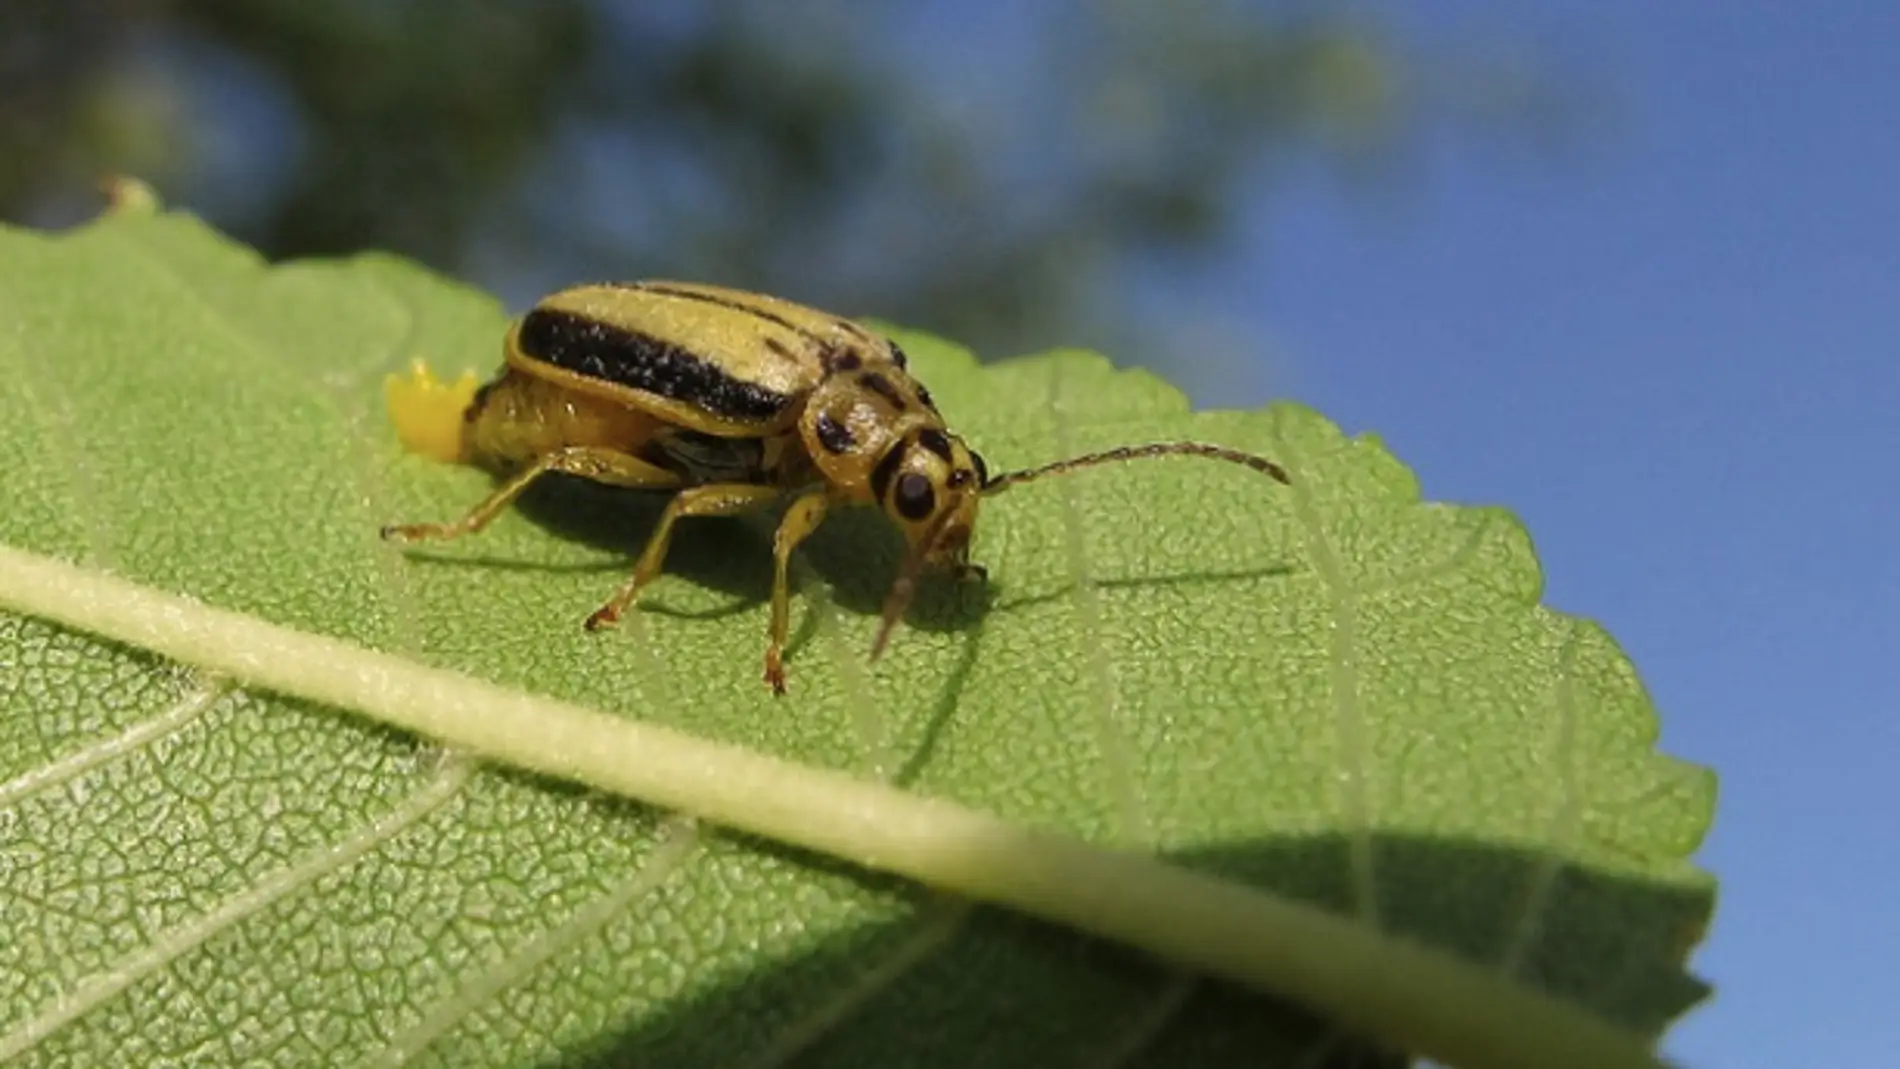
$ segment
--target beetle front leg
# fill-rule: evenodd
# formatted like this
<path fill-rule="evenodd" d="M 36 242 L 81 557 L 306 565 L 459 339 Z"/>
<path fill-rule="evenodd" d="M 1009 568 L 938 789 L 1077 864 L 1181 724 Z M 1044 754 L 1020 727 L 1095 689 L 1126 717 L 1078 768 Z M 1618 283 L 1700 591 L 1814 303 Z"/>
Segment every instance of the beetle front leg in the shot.
<path fill-rule="evenodd" d="M 381 529 L 381 538 L 395 541 L 446 540 L 481 531 L 507 508 L 538 478 L 549 473 L 563 473 L 610 485 L 640 489 L 666 489 L 679 485 L 678 475 L 630 455 L 602 448 L 576 446 L 564 448 L 544 455 L 503 484 L 459 520 L 448 523 L 392 524 Z"/>
<path fill-rule="evenodd" d="M 611 598 L 588 618 L 585 625 L 589 631 L 611 626 L 637 599 L 642 588 L 659 575 L 670 544 L 673 527 L 678 519 L 691 516 L 731 516 L 767 506 L 780 496 L 780 490 L 770 486 L 732 483 L 696 486 L 681 491 L 668 504 L 638 559 L 633 574 Z"/>
<path fill-rule="evenodd" d="M 786 693 L 786 682 L 782 664 L 782 651 L 789 632 L 789 561 L 792 553 L 800 543 L 821 525 L 826 515 L 828 502 L 823 490 L 809 492 L 796 499 L 787 510 L 776 532 L 774 542 L 775 578 L 772 596 L 772 614 L 765 663 L 764 678 L 778 696 Z"/>

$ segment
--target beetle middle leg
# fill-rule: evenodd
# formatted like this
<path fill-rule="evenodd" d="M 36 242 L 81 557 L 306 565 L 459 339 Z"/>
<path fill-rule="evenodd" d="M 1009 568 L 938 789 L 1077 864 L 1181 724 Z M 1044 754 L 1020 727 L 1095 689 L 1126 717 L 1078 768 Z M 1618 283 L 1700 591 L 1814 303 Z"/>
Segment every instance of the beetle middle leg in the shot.
<path fill-rule="evenodd" d="M 570 446 L 544 455 L 508 480 L 460 519 L 452 522 L 387 525 L 380 531 L 383 538 L 396 541 L 447 540 L 481 531 L 507 508 L 538 478 L 549 473 L 570 474 L 605 484 L 638 489 L 668 489 L 679 485 L 679 476 L 628 454 L 598 447 Z"/>
<path fill-rule="evenodd" d="M 732 516 L 767 506 L 782 494 L 778 488 L 765 485 L 732 483 L 695 486 L 681 491 L 671 499 L 637 560 L 633 574 L 611 598 L 586 620 L 587 629 L 596 630 L 613 624 L 637 599 L 642 589 L 660 574 L 676 521 L 684 517 Z"/>
<path fill-rule="evenodd" d="M 827 510 L 827 497 L 821 489 L 798 496 L 787 510 L 776 532 L 774 542 L 775 574 L 772 598 L 772 613 L 764 676 L 777 695 L 786 693 L 786 683 L 782 663 L 782 652 L 789 629 L 789 559 L 796 547 L 823 523 Z"/>

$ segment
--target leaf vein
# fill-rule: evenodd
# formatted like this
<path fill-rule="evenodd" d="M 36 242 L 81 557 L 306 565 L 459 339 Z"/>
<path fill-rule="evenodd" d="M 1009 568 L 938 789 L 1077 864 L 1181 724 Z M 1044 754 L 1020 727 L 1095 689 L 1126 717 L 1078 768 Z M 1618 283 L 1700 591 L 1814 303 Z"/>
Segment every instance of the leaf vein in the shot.
<path fill-rule="evenodd" d="M 1101 778 L 1112 808 L 1116 834 L 1126 844 L 1147 845 L 1153 843 L 1152 822 L 1140 796 L 1127 736 L 1118 723 L 1119 692 L 1116 684 L 1113 660 L 1102 634 L 1104 622 L 1099 593 L 1088 560 L 1086 537 L 1077 490 L 1069 480 L 1060 481 L 1067 563 L 1071 581 L 1072 603 L 1095 692 L 1089 707 L 1102 767 Z M 1062 393 L 1060 373 L 1051 375 L 1048 406 L 1052 435 L 1060 455 L 1074 454 Z"/>
<path fill-rule="evenodd" d="M 905 975 L 949 944 L 973 913 L 974 906 L 967 901 L 944 898 L 935 903 L 922 923 L 878 962 L 809 1013 L 773 1036 L 766 1047 L 741 1063 L 743 1069 L 776 1069 L 789 1063 L 849 1019 L 876 996 L 891 988 Z"/>
<path fill-rule="evenodd" d="M 270 346 L 237 325 L 231 316 L 197 285 L 130 232 L 114 229 L 118 245 L 132 253 L 123 262 L 135 260 L 151 276 L 160 280 L 178 295 L 189 300 L 200 315 L 206 328 L 222 336 L 240 353 L 270 352 L 275 358 L 265 360 L 278 380 L 308 387 L 308 383 L 300 380 L 290 370 L 292 365 L 275 346 Z M 211 347 L 205 347 L 199 352 L 206 358 L 217 352 Z M 245 361 L 245 370 L 252 370 L 256 361 Z"/>
<path fill-rule="evenodd" d="M 340 870 L 419 821 L 453 797 L 469 779 L 472 762 L 455 759 L 426 784 L 374 822 L 340 842 L 311 850 L 295 863 L 265 875 L 254 884 L 194 920 L 159 934 L 150 945 L 80 982 L 73 989 L 46 1002 L 18 1028 L 0 1038 L 0 1063 L 25 1053 L 68 1024 L 112 1001 L 138 982 L 166 967 L 226 930 L 327 875 Z"/>
<path fill-rule="evenodd" d="M 1518 1064 L 1529 1051 L 1545 1066 L 1654 1065 L 1646 1043 L 1603 1018 L 1421 943 L 1383 938 L 1361 920 L 1161 862 L 1150 856 L 1092 846 L 1068 834 L 1038 831 L 942 800 L 912 795 L 827 769 L 808 766 L 414 663 L 326 636 L 299 631 L 0 545 L 0 603 L 305 699 L 367 712 L 378 720 L 508 763 L 698 815 L 726 827 L 788 843 L 1085 930 L 1293 1000 L 1399 1045 L 1448 1062 L 1476 1065 Z"/>
<path fill-rule="evenodd" d="M 160 713 L 130 726 L 115 735 L 101 739 L 0 784 L 0 809 L 8 808 L 30 797 L 73 779 L 180 731 L 201 717 L 221 698 L 234 689 L 230 681 L 222 676 L 203 674 L 198 685 Z"/>
<path fill-rule="evenodd" d="M 1358 613 L 1359 592 L 1327 538 L 1311 489 L 1301 480 L 1287 489 L 1311 561 L 1328 591 L 1332 615 L 1329 662 L 1334 725 L 1341 768 L 1334 800 L 1348 834 L 1348 872 L 1357 916 L 1376 929 L 1380 927 L 1374 852 L 1369 830 L 1372 826 L 1367 769 L 1369 758 L 1359 687 L 1360 625 Z M 1290 459 L 1293 444 L 1276 428 L 1279 451 Z"/>
<path fill-rule="evenodd" d="M 1492 516 L 1484 515 L 1473 522 L 1459 546 L 1441 558 L 1361 586 L 1358 591 L 1362 598 L 1376 597 L 1400 591 L 1460 570 L 1475 557 L 1497 522 Z"/>
<path fill-rule="evenodd" d="M 900 766 L 892 741 L 887 717 L 882 714 L 870 695 L 871 686 L 864 661 L 846 648 L 832 592 L 800 558 L 798 573 L 801 586 L 806 590 L 805 599 L 838 676 L 853 725 L 865 754 L 867 769 L 872 779 L 887 783 Z"/>
<path fill-rule="evenodd" d="M 695 819 L 677 813 L 661 824 L 662 842 L 640 867 L 616 888 L 587 902 L 558 925 L 532 937 L 507 956 L 487 966 L 428 1008 L 414 1024 L 393 1036 L 388 1045 L 363 1062 L 364 1066 L 402 1066 L 482 1005 L 565 950 L 601 929 L 677 872 L 698 849 L 702 840 Z"/>
<path fill-rule="evenodd" d="M 1201 982 L 1200 975 L 1187 971 L 1176 971 L 1145 1008 L 1123 1023 L 1121 1028 L 1102 1049 L 1095 1052 L 1086 1064 L 1092 1069 L 1115 1069 L 1133 1063 L 1152 1047 L 1187 1004 Z"/>
<path fill-rule="evenodd" d="M 1524 905 L 1498 966 L 1504 976 L 1517 976 L 1541 935 L 1543 923 L 1557 881 L 1566 865 L 1563 848 L 1572 843 L 1578 826 L 1581 773 L 1576 759 L 1577 746 L 1578 700 L 1575 687 L 1578 632 L 1571 628 L 1559 656 L 1555 689 L 1557 722 L 1553 743 L 1559 798 L 1547 824 L 1545 844 L 1527 881 Z"/>
<path fill-rule="evenodd" d="M 7 358 L 11 388 L 32 414 L 33 433 L 44 445 L 41 455 L 51 462 L 43 467 L 57 473 L 65 511 L 79 518 L 87 556 L 84 561 L 103 567 L 113 562 L 110 527 L 86 504 L 104 499 L 96 490 L 99 481 L 92 455 L 81 446 L 71 399 L 53 382 L 51 391 L 57 396 L 49 399 L 36 390 L 31 365 L 20 357 L 18 346 L 0 346 Z"/>

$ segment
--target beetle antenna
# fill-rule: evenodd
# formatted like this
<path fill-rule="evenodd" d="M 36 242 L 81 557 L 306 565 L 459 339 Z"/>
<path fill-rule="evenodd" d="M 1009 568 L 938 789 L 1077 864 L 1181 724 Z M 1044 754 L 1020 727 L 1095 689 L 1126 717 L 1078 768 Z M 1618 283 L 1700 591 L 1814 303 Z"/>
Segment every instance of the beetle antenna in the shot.
<path fill-rule="evenodd" d="M 1235 463 L 1267 475 L 1281 482 L 1291 484 L 1284 468 L 1271 460 L 1228 447 L 1192 441 L 1175 441 L 1123 447 L 1082 455 L 1033 468 L 997 475 L 983 484 L 982 491 L 986 495 L 998 492 L 1010 486 L 1099 464 L 1170 455 L 1198 456 Z"/>
<path fill-rule="evenodd" d="M 881 655 L 914 594 L 917 580 L 929 551 L 954 513 L 946 511 L 912 547 L 907 554 L 893 583 L 882 610 L 881 622 L 868 658 L 875 662 Z"/>

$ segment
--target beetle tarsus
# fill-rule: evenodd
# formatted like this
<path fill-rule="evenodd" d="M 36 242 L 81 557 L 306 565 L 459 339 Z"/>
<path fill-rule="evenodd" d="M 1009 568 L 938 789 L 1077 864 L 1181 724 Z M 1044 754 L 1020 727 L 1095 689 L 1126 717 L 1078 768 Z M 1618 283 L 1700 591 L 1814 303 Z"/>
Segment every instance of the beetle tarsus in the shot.
<path fill-rule="evenodd" d="M 455 537 L 457 532 L 451 527 L 434 523 L 417 523 L 415 524 L 391 524 L 383 526 L 379 533 L 384 540 L 405 543 L 411 543 L 429 540 L 445 540 Z"/>
<path fill-rule="evenodd" d="M 596 609 L 587 619 L 584 625 L 585 629 L 591 632 L 613 627 L 618 622 L 619 612 L 609 605 Z"/>
<path fill-rule="evenodd" d="M 782 697 L 787 693 L 786 676 L 782 666 L 781 656 L 776 648 L 767 650 L 764 674 L 764 679 L 771 687 L 775 695 Z"/>

